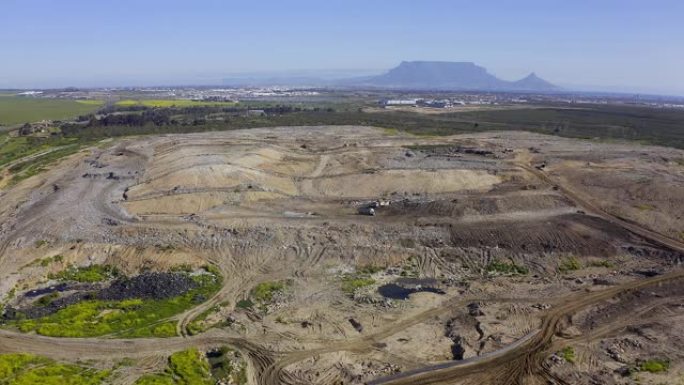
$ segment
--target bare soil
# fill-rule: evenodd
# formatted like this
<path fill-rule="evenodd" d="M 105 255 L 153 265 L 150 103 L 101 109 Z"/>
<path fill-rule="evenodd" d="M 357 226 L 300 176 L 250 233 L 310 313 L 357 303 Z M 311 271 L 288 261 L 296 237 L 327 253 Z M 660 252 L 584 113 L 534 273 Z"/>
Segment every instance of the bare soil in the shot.
<path fill-rule="evenodd" d="M 538 383 L 593 384 L 679 383 L 684 357 L 682 292 L 684 171 L 682 150 L 627 144 L 568 139 L 518 132 L 503 132 L 437 137 L 395 135 L 370 127 L 322 126 L 258 129 L 123 139 L 70 157 L 51 170 L 0 191 L 0 296 L 10 305 L 28 291 L 56 284 L 47 277 L 71 265 L 111 264 L 131 276 L 146 271 L 166 271 L 178 266 L 214 266 L 224 275 L 224 286 L 216 295 L 186 313 L 175 316 L 179 338 L 131 340 L 50 338 L 0 329 L 0 352 L 30 352 L 69 361 L 92 359 L 107 362 L 129 356 L 137 361 L 118 378 L 119 383 L 133 383 L 139 374 L 160 368 L 168 354 L 188 347 L 213 348 L 228 344 L 243 353 L 252 384 L 534 384 Z M 440 289 L 429 292 L 417 289 L 405 300 L 382 297 L 377 287 L 397 283 L 434 282 Z M 661 373 L 635 372 L 641 361 L 653 358 L 669 360 L 669 370 Z M 283 288 L 261 303 L 254 294 L 258 284 L 280 282 Z M 577 358 L 571 363 L 558 352 L 571 345 Z M 377 206 L 374 215 L 359 215 L 359 207 Z M 40 262 L 60 254 L 59 262 Z M 430 281 L 400 280 L 406 276 Z M 199 324 L 204 331 L 190 333 Z"/>

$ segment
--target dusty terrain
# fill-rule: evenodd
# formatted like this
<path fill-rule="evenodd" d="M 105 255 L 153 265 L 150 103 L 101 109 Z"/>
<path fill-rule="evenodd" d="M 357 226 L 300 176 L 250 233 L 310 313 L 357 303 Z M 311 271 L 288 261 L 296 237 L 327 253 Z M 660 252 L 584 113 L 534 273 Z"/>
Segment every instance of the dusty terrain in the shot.
<path fill-rule="evenodd" d="M 180 336 L 162 339 L 58 338 L 24 334 L 13 328 L 0 329 L 0 352 L 31 352 L 67 361 L 90 359 L 112 362 L 126 356 L 137 360 L 129 375 L 117 377 L 119 383 L 134 383 L 138 374 L 161 369 L 168 354 L 187 347 L 233 346 L 246 356 L 251 384 L 549 384 L 680 384 L 684 377 L 684 274 L 680 266 L 684 259 L 684 151 L 659 147 L 568 139 L 518 132 L 505 132 L 439 137 L 394 135 L 369 127 L 292 127 L 122 139 L 72 156 L 49 171 L 0 191 L 0 299 L 11 305 L 15 294 L 51 285 L 48 275 L 70 265 L 108 264 L 128 273 L 213 264 L 225 280 L 218 293 L 187 312 L 172 317 Z M 284 288 L 258 308 L 240 305 L 259 283 L 280 282 Z M 379 289 L 394 282 L 416 291 L 403 299 L 380 294 Z M 668 370 L 655 373 L 636 370 L 642 362 L 654 359 L 668 360 Z M 62 262 L 45 266 L 34 261 L 59 254 Z M 359 214 L 374 202 L 376 215 Z M 191 333 L 189 327 L 199 323 L 204 331 Z M 573 358 L 559 353 L 572 346 Z"/>

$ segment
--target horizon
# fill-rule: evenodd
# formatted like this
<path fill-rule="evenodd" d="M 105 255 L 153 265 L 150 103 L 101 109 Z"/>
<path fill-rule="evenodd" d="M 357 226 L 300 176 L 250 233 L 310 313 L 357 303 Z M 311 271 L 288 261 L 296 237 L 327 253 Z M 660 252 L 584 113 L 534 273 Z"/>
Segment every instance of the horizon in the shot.
<path fill-rule="evenodd" d="M 143 3 L 125 0 L 112 7 L 81 0 L 9 0 L 0 18 L 5 30 L 0 39 L 6 59 L 0 66 L 0 89 L 27 89 L 124 87 L 221 85 L 224 78 L 244 76 L 277 76 L 294 73 L 304 76 L 339 73 L 340 78 L 384 73 L 404 61 L 468 61 L 486 68 L 489 73 L 503 80 L 518 80 L 532 73 L 569 91 L 633 93 L 684 96 L 684 79 L 679 69 L 684 62 L 684 45 L 678 37 L 684 35 L 684 28 L 678 20 L 684 12 L 684 4 L 673 1 L 640 2 L 611 0 L 599 3 L 581 1 L 570 4 L 552 4 L 539 0 L 529 0 L 513 4 L 486 5 L 438 0 L 419 3 L 400 1 L 366 4 L 357 0 L 342 3 L 318 4 L 312 0 L 286 4 L 268 1 L 257 4 L 231 4 L 210 0 L 192 2 L 151 0 Z"/>

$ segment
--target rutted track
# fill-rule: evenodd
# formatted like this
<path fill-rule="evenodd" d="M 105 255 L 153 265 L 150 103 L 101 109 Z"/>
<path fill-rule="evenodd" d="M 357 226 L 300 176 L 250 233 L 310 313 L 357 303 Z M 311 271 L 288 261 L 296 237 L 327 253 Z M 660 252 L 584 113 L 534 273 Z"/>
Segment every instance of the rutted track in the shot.
<path fill-rule="evenodd" d="M 678 280 L 684 278 L 684 271 L 680 270 L 662 276 L 630 282 L 616 287 L 592 293 L 582 293 L 560 302 L 543 317 L 541 330 L 527 336 L 510 346 L 488 355 L 476 359 L 433 366 L 411 372 L 379 379 L 369 382 L 373 385 L 388 384 L 395 385 L 406 384 L 416 385 L 439 384 L 453 384 L 464 377 L 481 375 L 484 383 L 508 385 L 516 385 L 526 383 L 546 383 L 550 375 L 547 369 L 543 367 L 542 362 L 553 337 L 558 330 L 559 322 L 565 317 L 582 309 L 613 297 L 623 292 L 639 289 L 673 280 Z M 561 381 L 556 378 L 552 378 L 557 383 Z"/>
<path fill-rule="evenodd" d="M 611 223 L 628 230 L 638 235 L 655 243 L 679 252 L 684 254 L 684 243 L 645 228 L 644 227 L 611 214 L 585 199 L 569 187 L 565 186 L 550 178 L 547 174 L 542 171 L 521 163 L 516 163 L 519 167 L 534 175 L 548 185 L 556 186 L 563 194 L 574 202 L 578 206 L 589 212 L 606 220 Z"/>
<path fill-rule="evenodd" d="M 530 193 L 514 180 L 508 185 L 495 179 L 489 187 L 460 190 L 461 185 L 433 191 L 431 186 L 411 186 L 410 173 L 401 186 L 369 195 L 369 199 L 384 199 L 383 194 L 393 194 L 393 209 L 398 199 L 417 202 L 442 200 L 455 207 L 458 199 L 470 210 L 462 216 L 437 207 L 432 217 L 398 208 L 395 216 L 387 215 L 388 209 L 374 218 L 351 214 L 354 198 L 343 198 L 342 189 L 352 191 L 382 178 L 381 170 L 395 171 L 452 168 L 470 172 L 474 169 L 461 163 L 481 160 L 456 157 L 447 161 L 405 154 L 406 138 L 363 137 L 362 144 L 344 145 L 359 138 L 330 138 L 320 146 L 335 145 L 318 151 L 313 143 L 304 151 L 293 134 L 290 152 L 296 155 L 309 155 L 311 162 L 304 167 L 290 165 L 293 174 L 277 171 L 281 165 L 270 163 L 249 167 L 234 163 L 235 172 L 256 171 L 263 175 L 289 177 L 315 193 L 298 193 L 299 200 L 284 200 L 262 206 L 256 201 L 222 201 L 212 210 L 197 209 L 191 216 L 168 214 L 162 209 L 150 219 L 132 209 L 129 217 L 125 209 L 124 188 L 139 185 L 153 189 L 128 199 L 128 203 L 178 194 L 178 203 L 199 192 L 241 193 L 233 187 L 192 186 L 166 191 L 167 164 L 183 171 L 205 163 L 192 164 L 193 155 L 183 154 L 183 143 L 165 138 L 147 138 L 131 146 L 144 154 L 129 150 L 98 154 L 61 178 L 61 187 L 53 192 L 49 183 L 41 187 L 45 192 L 28 205 L 0 245 L 1 249 L 28 251 L 22 263 L 50 247 L 37 251 L 32 242 L 44 236 L 65 249 L 83 234 L 85 241 L 147 248 L 182 247 L 219 268 L 227 280 L 217 294 L 194 308 L 165 320 L 177 321 L 178 338 L 126 340 L 105 338 L 59 339 L 0 330 L 0 352 L 29 352 L 62 359 L 129 357 L 150 359 L 190 347 L 208 348 L 226 344 L 241 351 L 249 364 L 249 374 L 259 385 L 308 384 L 297 373 L 307 376 L 313 371 L 303 361 L 338 352 L 351 352 L 352 360 L 369 359 L 410 367 L 445 359 L 450 355 L 407 354 L 382 347 L 388 338 L 417 325 L 440 328 L 446 312 L 463 312 L 468 302 L 476 301 L 514 304 L 535 314 L 523 321 L 542 326 L 502 349 L 463 361 L 451 361 L 373 380 L 369 384 L 433 384 L 461 382 L 496 384 L 540 383 L 553 377 L 542 361 L 554 344 L 554 337 L 567 316 L 625 292 L 682 278 L 682 271 L 630 282 L 601 291 L 585 292 L 554 299 L 552 289 L 544 285 L 545 300 L 554 306 L 542 314 L 524 305 L 540 301 L 535 292 L 511 289 L 518 278 L 497 281 L 498 287 L 449 286 L 449 295 L 418 304 L 411 313 L 360 305 L 341 293 L 335 267 L 362 266 L 370 260 L 397 267 L 407 253 L 419 259 L 417 269 L 424 275 L 482 279 L 485 285 L 493 281 L 485 270 L 490 262 L 510 256 L 515 247 L 496 231 L 515 237 L 514 224 L 535 222 L 528 245 L 542 245 L 550 238 L 547 256 L 558 258 L 556 253 L 590 249 L 579 256 L 593 258 L 598 243 L 618 249 L 635 238 L 638 245 L 684 252 L 684 244 L 605 212 L 568 187 L 560 186 L 557 192 L 542 190 L 555 198 L 544 206 L 536 201 L 523 211 L 518 200 L 496 205 L 519 192 Z M 258 283 L 294 278 L 304 296 L 283 298 L 281 312 L 249 318 L 255 314 L 234 309 L 236 300 L 248 297 L 251 289 Z M 221 316 L 244 316 L 245 329 L 214 330 L 195 336 L 186 335 L 189 323 L 207 309 L 223 303 Z M 487 161 L 500 166 L 493 175 L 511 172 L 517 177 L 527 171 L 549 187 L 559 184 L 539 169 L 502 159 Z M 236 138 L 216 143 L 197 134 L 193 146 L 259 145 L 269 141 Z M 548 260 L 536 259 L 532 251 L 520 249 L 517 255 L 526 254 L 522 262 L 534 272 L 548 270 Z M 358 186 L 347 182 L 316 192 L 316 181 L 359 175 Z M 345 323 L 347 315 L 364 317 L 365 333 L 358 334 Z M 583 223 L 588 220 L 607 221 L 604 228 L 619 229 L 621 239 Z M 276 182 L 257 181 L 249 190 L 260 193 L 279 186 Z M 534 326 L 504 328 L 504 337 L 521 336 Z M 317 212 L 320 216 L 290 217 L 282 213 L 292 210 Z M 386 314 L 385 324 L 368 326 L 379 310 Z M 323 130 L 302 135 L 311 142 L 327 135 Z M 335 378 L 336 372 L 325 367 L 319 381 Z M 554 281 L 564 293 L 577 287 Z M 274 317 L 291 312 L 293 317 L 281 323 Z M 467 206 L 468 200 L 486 199 L 486 204 Z M 309 305 L 316 310 L 302 315 L 296 311 Z M 151 147 L 163 160 L 144 155 Z M 524 283 L 544 284 L 530 274 Z M 421 341 L 414 339 L 409 346 L 418 352 Z M 221 173 L 209 174 L 209 181 L 219 180 Z M 568 241 L 581 238 L 584 249 Z M 586 210 L 591 216 L 575 214 L 577 208 Z M 453 267 L 460 264 L 468 266 L 466 273 Z M 318 322 L 318 331 L 303 325 Z M 476 175 L 461 182 L 465 186 L 474 181 Z M 126 151 L 137 155 L 134 159 L 123 156 Z M 246 221 L 252 215 L 265 221 Z M 395 149 L 383 142 L 399 142 Z M 545 239 L 544 225 L 552 230 Z M 491 248 L 482 238 L 491 237 Z M 159 179 L 159 185 L 143 186 Z M 449 242 L 448 234 L 460 234 Z"/>

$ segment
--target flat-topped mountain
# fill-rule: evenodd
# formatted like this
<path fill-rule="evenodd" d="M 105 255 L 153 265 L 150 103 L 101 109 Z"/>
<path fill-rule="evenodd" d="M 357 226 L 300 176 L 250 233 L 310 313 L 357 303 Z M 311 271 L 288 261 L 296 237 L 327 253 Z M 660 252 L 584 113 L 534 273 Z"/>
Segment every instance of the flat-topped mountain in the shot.
<path fill-rule="evenodd" d="M 529 91 L 552 91 L 560 88 L 538 77 L 533 73 L 519 81 L 508 81 L 500 79 L 489 73 L 486 69 L 471 62 L 416 61 L 404 61 L 398 66 L 381 75 L 358 79 L 356 84 L 360 86 L 366 86 L 388 88 L 418 89 L 455 90 Z"/>

